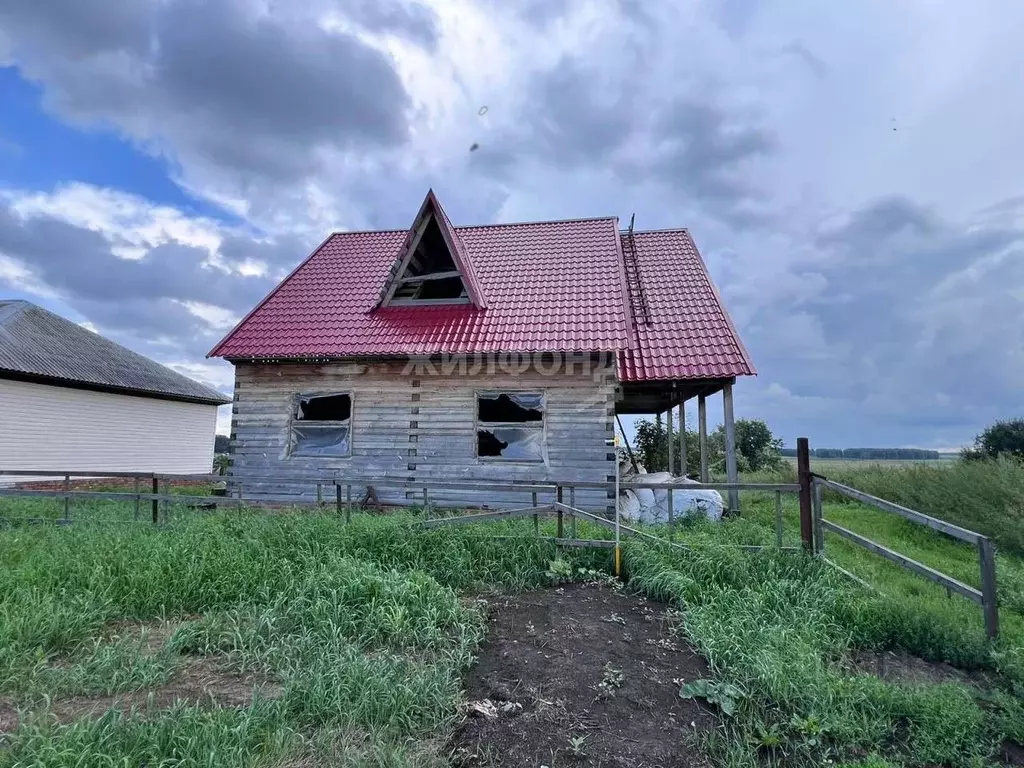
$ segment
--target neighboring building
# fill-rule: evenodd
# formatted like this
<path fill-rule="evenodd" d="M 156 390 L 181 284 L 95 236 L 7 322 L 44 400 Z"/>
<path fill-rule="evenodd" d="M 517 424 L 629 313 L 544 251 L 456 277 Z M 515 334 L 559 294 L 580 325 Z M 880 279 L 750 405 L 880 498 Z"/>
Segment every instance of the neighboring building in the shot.
<path fill-rule="evenodd" d="M 172 473 L 209 473 L 212 469 L 217 406 L 231 401 L 219 393 L 42 308 L 26 301 L 0 301 L 0 470 L 129 471 Z"/>
<path fill-rule="evenodd" d="M 316 489 L 293 476 L 315 472 L 358 478 L 545 482 L 613 480 L 616 465 L 606 441 L 614 435 L 616 413 L 660 413 L 691 397 L 724 392 L 726 424 L 731 431 L 731 388 L 735 378 L 755 372 L 686 229 L 646 232 L 620 231 L 616 217 L 454 228 L 431 191 L 409 230 L 333 233 L 210 352 L 235 364 L 235 399 L 232 422 L 233 474 L 247 493 L 277 499 L 310 497 Z M 499 505 L 524 500 L 503 493 L 452 492 L 430 494 L 438 503 Z M 577 493 L 577 504 L 604 509 L 609 504 L 606 491 Z M 416 500 L 419 494 L 380 489 L 384 501 Z"/>

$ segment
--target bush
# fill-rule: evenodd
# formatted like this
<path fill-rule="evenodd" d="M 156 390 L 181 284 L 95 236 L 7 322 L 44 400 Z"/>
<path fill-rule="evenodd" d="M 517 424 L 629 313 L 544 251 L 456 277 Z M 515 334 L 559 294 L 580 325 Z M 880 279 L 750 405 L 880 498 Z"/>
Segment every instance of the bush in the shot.
<path fill-rule="evenodd" d="M 976 460 L 1006 456 L 1024 459 L 1024 418 L 1005 421 L 1000 421 L 988 427 L 979 435 L 975 438 L 973 447 L 963 450 L 961 454 L 965 460 Z"/>

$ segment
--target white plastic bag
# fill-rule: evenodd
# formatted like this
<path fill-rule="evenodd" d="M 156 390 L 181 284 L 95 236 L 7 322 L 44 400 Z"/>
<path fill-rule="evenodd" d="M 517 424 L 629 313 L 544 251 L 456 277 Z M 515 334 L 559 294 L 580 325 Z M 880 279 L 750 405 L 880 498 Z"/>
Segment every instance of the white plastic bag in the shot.
<path fill-rule="evenodd" d="M 724 507 L 722 496 L 716 491 L 703 489 L 686 490 L 679 487 L 672 490 L 673 502 L 673 515 L 675 519 L 698 516 L 717 521 L 722 518 Z M 627 509 L 632 520 L 652 524 L 664 524 L 668 522 L 668 491 L 663 489 L 654 490 L 638 488 L 623 491 L 637 499 L 624 505 L 620 497 L 620 513 L 627 518 Z M 631 479 L 637 482 L 664 483 L 677 482 L 687 484 L 697 484 L 697 482 L 686 478 L 677 478 L 666 472 L 635 475 Z M 639 513 L 633 512 L 639 505 Z"/>

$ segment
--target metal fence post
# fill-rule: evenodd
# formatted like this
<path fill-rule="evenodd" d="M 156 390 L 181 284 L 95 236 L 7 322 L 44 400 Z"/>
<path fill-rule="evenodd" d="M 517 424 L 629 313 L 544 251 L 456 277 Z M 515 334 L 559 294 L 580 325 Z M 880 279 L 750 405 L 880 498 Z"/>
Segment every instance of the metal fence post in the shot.
<path fill-rule="evenodd" d="M 811 474 L 810 465 L 809 445 L 807 437 L 798 437 L 797 442 L 797 467 L 798 481 L 800 486 L 799 497 L 801 537 L 803 545 L 806 551 L 813 553 L 814 547 L 812 512 Z"/>
<path fill-rule="evenodd" d="M 64 521 L 70 521 L 70 475 L 65 473 L 64 482 L 64 491 L 65 495 L 64 500 Z"/>
<path fill-rule="evenodd" d="M 996 573 L 995 566 L 995 552 L 991 540 L 986 537 L 980 537 L 978 543 L 979 561 L 981 573 L 982 603 L 986 633 L 990 639 L 995 639 L 999 633 L 999 624 Z"/>
<path fill-rule="evenodd" d="M 340 485 L 335 485 L 336 493 L 336 513 L 339 517 L 342 512 L 342 491 Z"/>
<path fill-rule="evenodd" d="M 140 517 L 140 479 L 137 475 L 134 479 L 134 491 L 135 495 L 134 514 L 134 520 L 138 521 Z"/>
<path fill-rule="evenodd" d="M 533 515 L 533 519 L 535 534 L 539 536 L 539 515 L 535 512 Z M 536 490 L 532 494 L 532 505 L 535 509 L 538 505 L 538 496 Z"/>
<path fill-rule="evenodd" d="M 159 478 L 153 475 L 152 482 L 152 491 L 153 495 L 152 504 L 152 523 L 156 526 L 159 522 L 159 500 L 157 496 L 159 492 Z"/>
<path fill-rule="evenodd" d="M 783 546 L 784 536 L 783 516 L 782 495 L 781 491 L 775 491 L 776 517 L 776 536 L 777 546 L 781 548 Z"/>
<path fill-rule="evenodd" d="M 352 507 L 352 487 L 350 483 L 346 487 L 347 504 L 346 509 L 346 518 L 345 520 L 346 524 L 351 523 Z"/>
<path fill-rule="evenodd" d="M 570 518 L 571 538 L 577 538 L 577 529 L 576 522 L 577 518 L 573 511 Z M 575 486 L 570 486 L 570 505 L 574 510 L 576 507 L 575 492 Z"/>
<path fill-rule="evenodd" d="M 556 536 L 559 540 L 564 537 L 563 519 L 563 512 L 560 506 L 557 510 L 557 521 Z M 561 485 L 556 485 L 556 500 L 560 505 L 563 501 L 563 489 Z"/>
<path fill-rule="evenodd" d="M 812 509 L 813 513 L 813 521 L 815 549 L 815 554 L 820 555 L 824 554 L 824 533 L 822 523 L 822 487 L 812 476 L 813 505 Z"/>

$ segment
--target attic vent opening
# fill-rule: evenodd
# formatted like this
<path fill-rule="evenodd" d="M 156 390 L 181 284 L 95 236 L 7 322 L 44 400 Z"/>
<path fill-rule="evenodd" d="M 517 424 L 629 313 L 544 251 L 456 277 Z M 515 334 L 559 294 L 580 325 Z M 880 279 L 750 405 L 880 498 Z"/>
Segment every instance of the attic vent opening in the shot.
<path fill-rule="evenodd" d="M 400 275 L 391 301 L 405 304 L 423 301 L 469 301 L 468 294 L 461 274 L 457 267 L 435 217 L 430 215 Z"/>

